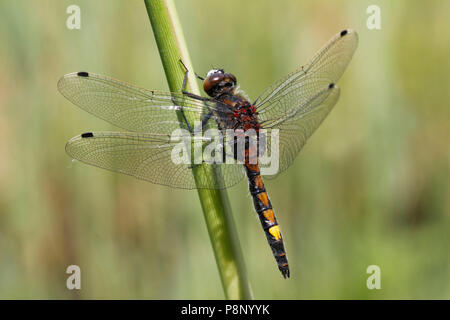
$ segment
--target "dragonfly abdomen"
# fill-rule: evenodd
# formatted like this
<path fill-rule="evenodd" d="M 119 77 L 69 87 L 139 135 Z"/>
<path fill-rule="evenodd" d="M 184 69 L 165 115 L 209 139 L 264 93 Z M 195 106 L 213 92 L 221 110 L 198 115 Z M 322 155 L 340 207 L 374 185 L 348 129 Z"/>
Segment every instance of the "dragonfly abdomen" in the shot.
<path fill-rule="evenodd" d="M 290 273 L 282 235 L 272 207 L 272 206 L 261 177 L 258 164 L 252 164 L 246 163 L 245 166 L 246 173 L 249 181 L 249 189 L 252 196 L 255 210 L 259 217 L 261 224 L 266 235 L 267 240 L 274 256 L 277 262 L 278 267 L 284 278 L 289 277 Z"/>

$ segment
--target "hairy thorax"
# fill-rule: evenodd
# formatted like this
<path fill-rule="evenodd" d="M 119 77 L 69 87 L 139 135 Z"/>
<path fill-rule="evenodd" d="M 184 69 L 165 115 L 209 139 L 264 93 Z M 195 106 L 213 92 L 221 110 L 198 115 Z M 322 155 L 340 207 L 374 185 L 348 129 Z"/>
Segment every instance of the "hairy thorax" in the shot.
<path fill-rule="evenodd" d="M 250 103 L 248 99 L 244 95 L 237 92 L 233 92 L 232 94 L 225 94 L 219 97 L 218 100 L 225 104 L 230 108 L 232 112 L 225 113 L 227 115 L 222 117 L 220 125 L 223 129 L 231 129 L 236 130 L 238 129 L 246 131 L 252 129 L 258 132 L 260 128 L 260 125 L 257 118 L 257 114 L 256 107 Z"/>

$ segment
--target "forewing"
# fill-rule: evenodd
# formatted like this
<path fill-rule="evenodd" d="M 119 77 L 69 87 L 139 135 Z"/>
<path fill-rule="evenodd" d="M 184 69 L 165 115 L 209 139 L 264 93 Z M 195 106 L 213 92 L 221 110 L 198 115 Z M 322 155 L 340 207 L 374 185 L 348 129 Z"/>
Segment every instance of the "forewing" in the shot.
<path fill-rule="evenodd" d="M 202 164 L 202 166 L 212 166 L 222 174 L 216 175 L 198 175 L 196 182 L 192 173 L 192 165 L 183 163 L 177 164 L 172 160 L 172 149 L 181 142 L 167 136 L 160 135 L 120 132 L 95 132 L 82 134 L 71 139 L 66 145 L 66 152 L 73 158 L 90 165 L 129 175 L 158 184 L 185 189 L 194 189 L 198 188 L 211 189 L 220 189 L 229 187 L 239 182 L 245 176 L 241 166 L 225 164 Z"/>
<path fill-rule="evenodd" d="M 84 110 L 116 126 L 130 131 L 160 134 L 170 134 L 178 128 L 188 129 L 185 121 L 177 117 L 177 112 L 181 112 L 181 105 L 188 120 L 194 112 L 194 119 L 200 119 L 201 115 L 215 109 L 215 103 L 207 101 L 200 101 L 182 94 L 154 91 L 136 87 L 105 76 L 84 72 L 66 74 L 58 81 L 58 89 L 67 99 Z"/>
<path fill-rule="evenodd" d="M 290 74 L 265 90 L 258 99 L 256 104 L 258 115 L 262 128 L 271 129 L 279 129 L 279 137 L 280 141 L 279 152 L 280 173 L 289 167 L 307 140 L 317 128 L 336 103 L 339 96 L 339 90 L 336 83 L 342 75 L 353 55 L 358 43 L 358 37 L 356 32 L 352 30 L 344 30 L 332 38 L 314 57 L 310 63 Z"/>

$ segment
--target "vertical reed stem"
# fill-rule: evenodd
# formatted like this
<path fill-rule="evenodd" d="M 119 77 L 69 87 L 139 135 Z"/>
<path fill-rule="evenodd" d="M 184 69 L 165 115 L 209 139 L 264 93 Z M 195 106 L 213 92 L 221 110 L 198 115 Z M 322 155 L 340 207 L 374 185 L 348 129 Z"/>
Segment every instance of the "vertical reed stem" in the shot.
<path fill-rule="evenodd" d="M 212 246 L 217 264 L 226 299 L 252 299 L 252 294 L 245 270 L 243 257 L 231 211 L 228 196 L 225 190 L 197 189 Z M 172 0 L 144 0 L 169 86 L 171 92 L 180 92 L 184 76 L 184 70 L 179 61 L 181 59 L 192 75 L 193 69 L 176 10 Z M 194 167 L 193 173 L 196 181 L 207 175 L 211 178 L 216 177 L 213 168 L 207 165 L 199 165 Z M 187 90 L 195 94 L 201 95 L 194 77 L 188 77 Z M 192 124 L 196 119 L 186 119 Z M 200 269 L 203 264 L 199 263 Z"/>

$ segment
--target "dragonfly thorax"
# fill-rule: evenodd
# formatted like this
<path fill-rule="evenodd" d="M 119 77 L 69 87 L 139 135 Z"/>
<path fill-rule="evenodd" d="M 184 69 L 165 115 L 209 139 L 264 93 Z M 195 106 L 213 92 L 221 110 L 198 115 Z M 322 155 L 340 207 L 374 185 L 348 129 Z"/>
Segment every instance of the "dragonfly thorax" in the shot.
<path fill-rule="evenodd" d="M 258 132 L 260 128 L 260 125 L 257 118 L 257 111 L 255 106 L 250 103 L 247 99 L 238 94 L 222 94 L 218 99 L 222 104 L 224 107 L 225 105 L 233 112 L 224 112 L 222 117 L 218 117 L 221 123 L 221 128 L 234 130 L 238 129 L 246 131 L 250 129 L 253 129 Z M 219 108 L 221 104 L 218 105 Z"/>
<path fill-rule="evenodd" d="M 229 93 L 233 91 L 237 83 L 236 78 L 233 74 L 229 73 L 225 73 L 224 69 L 211 69 L 207 74 L 203 84 L 204 90 L 209 96 L 216 98 L 220 96 L 225 93 Z"/>

